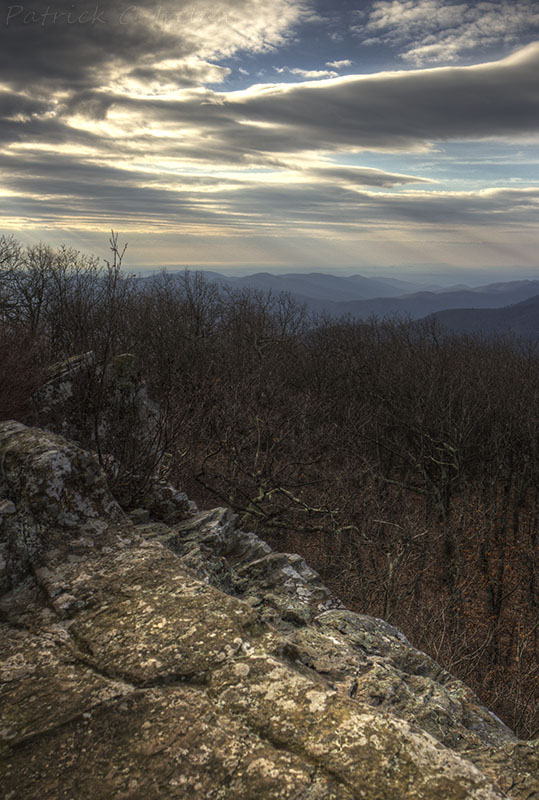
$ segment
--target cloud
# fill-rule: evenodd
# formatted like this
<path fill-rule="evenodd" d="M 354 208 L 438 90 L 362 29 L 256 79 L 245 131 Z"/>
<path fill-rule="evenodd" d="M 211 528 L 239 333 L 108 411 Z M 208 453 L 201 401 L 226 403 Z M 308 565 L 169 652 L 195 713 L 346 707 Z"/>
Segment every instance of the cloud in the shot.
<path fill-rule="evenodd" d="M 87 1 L 57 13 L 49 6 L 35 12 L 22 5 L 7 6 L 0 13 L 0 25 L 4 32 L 0 57 L 0 74 L 4 83 L 17 89 L 43 95 L 100 88 L 105 85 L 121 86 L 137 70 L 152 72 L 154 84 L 163 76 L 168 85 L 170 75 L 165 64 L 172 60 L 178 65 L 176 89 L 183 86 L 181 64 L 183 58 L 202 63 L 243 51 L 254 53 L 271 51 L 287 42 L 295 27 L 310 16 L 308 0 L 277 0 L 269 6 L 262 0 L 223 0 L 217 5 L 210 0 L 197 0 L 196 4 L 182 0 L 145 0 L 144 5 L 135 5 L 123 0 L 108 0 L 106 6 Z M 187 69 L 188 86 L 192 80 Z"/>
<path fill-rule="evenodd" d="M 309 230 L 318 232 L 405 229 L 410 227 L 463 225 L 527 227 L 537 216 L 538 191 L 513 187 L 489 194 L 433 191 L 434 167 L 415 169 L 404 161 L 386 170 L 359 165 L 358 152 L 369 151 L 409 154 L 432 150 L 437 142 L 536 136 L 539 131 L 539 45 L 532 45 L 503 60 L 466 67 L 441 67 L 338 77 L 335 71 L 351 65 L 348 59 L 327 63 L 325 70 L 279 67 L 291 82 L 276 82 L 254 85 L 240 91 L 225 91 L 230 69 L 220 59 L 243 52 L 270 52 L 288 39 L 309 10 L 300 0 L 277 0 L 270 8 L 260 0 L 228 0 L 225 19 L 212 19 L 215 8 L 208 0 L 195 7 L 208 15 L 204 23 L 186 16 L 181 26 L 172 14 L 189 13 L 187 3 L 149 1 L 142 9 L 114 0 L 106 7 L 104 23 L 40 25 L 32 21 L 11 20 L 0 56 L 0 163 L 4 187 L 0 203 L 6 219 L 58 228 L 93 229 L 111 226 L 125 230 L 238 232 L 247 236 L 264 229 L 274 235 Z M 252 61 L 252 75 L 260 66 Z"/>
<path fill-rule="evenodd" d="M 279 74 L 292 74 L 303 78 L 307 80 L 313 80 L 337 77 L 338 73 L 334 71 L 324 70 L 307 70 L 299 68 L 290 68 L 286 66 L 284 67 L 274 67 L 274 70 Z"/>
<path fill-rule="evenodd" d="M 539 207 L 539 187 L 522 189 L 510 188 L 471 192 L 438 192 L 415 190 L 397 194 L 365 191 L 351 191 L 339 186 L 331 185 L 322 188 L 316 183 L 298 185 L 258 186 L 247 187 L 240 193 L 225 189 L 219 196 L 220 206 L 233 215 L 236 225 L 258 219 L 266 219 L 266 228 L 273 228 L 276 232 L 294 229 L 297 225 L 330 229 L 351 227 L 366 230 L 405 227 L 418 230 L 430 226 L 451 230 L 454 226 L 491 228 L 507 225 L 533 229 L 536 224 Z"/>
<path fill-rule="evenodd" d="M 156 96 L 160 94 L 170 94 L 176 92 L 179 86 L 183 88 L 223 82 L 231 73 L 231 69 L 196 58 L 187 58 L 183 59 L 170 59 L 157 67 L 150 65 L 132 68 L 122 83 L 127 92 Z M 118 80 L 113 87 L 118 91 Z"/>
<path fill-rule="evenodd" d="M 449 67 L 337 77 L 335 71 L 282 67 L 276 70 L 305 80 L 289 83 L 258 84 L 236 93 L 203 88 L 203 83 L 221 83 L 231 71 L 210 59 L 220 48 L 227 53 L 246 44 L 255 51 L 282 41 L 307 10 L 299 0 L 278 0 L 270 14 L 262 0 L 229 0 L 217 9 L 227 14 L 226 23 L 214 23 L 215 7 L 207 0 L 193 8 L 197 14 L 208 13 L 207 29 L 189 15 L 189 6 L 169 0 L 160 6 L 152 0 L 142 10 L 115 0 L 106 9 L 106 23 L 85 28 L 83 23 L 45 28 L 33 23 L 10 23 L 0 58 L 5 68 L 0 89 L 0 141 L 26 147 L 89 149 L 96 158 L 116 152 L 118 158 L 174 159 L 190 159 L 210 163 L 242 163 L 247 168 L 287 154 L 357 152 L 364 150 L 414 152 L 429 149 L 434 142 L 536 134 L 539 127 L 539 44 L 531 45 L 506 59 L 467 67 Z M 426 10 L 440 5 L 440 0 L 396 0 L 375 3 L 367 24 L 396 25 L 401 11 L 407 31 L 425 23 Z M 230 22 L 251 13 L 252 24 L 237 28 Z M 444 6 L 446 24 L 455 19 L 455 4 Z M 172 13 L 186 15 L 182 29 L 172 24 Z M 194 42 L 205 43 L 198 55 L 191 52 Z M 140 14 L 153 25 L 141 26 Z M 33 82 L 27 80 L 27 70 L 32 71 Z M 111 33 L 119 37 L 113 47 Z"/>
<path fill-rule="evenodd" d="M 375 0 L 367 16 L 364 11 L 358 14 L 359 21 L 353 28 L 354 32 L 362 38 L 365 45 L 381 43 L 400 48 L 402 57 L 415 64 L 434 62 L 451 62 L 479 47 L 505 46 L 536 38 L 539 32 L 539 8 L 535 0 L 498 0 L 494 2 L 449 2 L 445 0 Z"/>
<path fill-rule="evenodd" d="M 326 62 L 325 66 L 331 67 L 338 70 L 345 67 L 349 67 L 352 65 L 352 61 L 348 59 L 344 59 L 342 60 L 332 61 Z"/>
<path fill-rule="evenodd" d="M 360 186 L 382 187 L 386 188 L 415 183 L 434 183 L 431 180 L 415 176 L 386 172 L 382 170 L 371 168 L 348 166 L 327 165 L 308 167 L 304 170 L 306 176 L 319 180 L 349 187 Z"/>
<path fill-rule="evenodd" d="M 186 164 L 237 165 L 245 170 L 274 164 L 286 157 L 312 154 L 372 151 L 418 152 L 428 150 L 434 142 L 531 135 L 539 133 L 539 43 L 500 61 L 467 67 L 448 67 L 366 75 L 358 75 L 284 84 L 260 84 L 241 91 L 223 92 L 192 86 L 168 95 L 147 95 L 107 89 L 82 89 L 53 102 L 6 90 L 0 93 L 0 140 L 13 147 L 54 151 L 61 147 L 75 155 L 126 163 L 143 160 L 156 169 L 185 169 Z"/>
<path fill-rule="evenodd" d="M 181 103 L 157 104 L 159 118 L 165 126 L 181 113 L 183 124 L 204 124 L 210 142 L 220 142 L 228 156 L 254 157 L 256 153 L 277 154 L 316 151 L 375 150 L 416 152 L 428 149 L 433 142 L 454 140 L 520 136 L 539 133 L 539 44 L 534 44 L 503 60 L 469 67 L 448 67 L 359 76 L 351 75 L 333 79 L 302 83 L 257 85 L 245 90 L 227 93 L 207 92 L 186 96 Z"/>
<path fill-rule="evenodd" d="M 38 225 L 85 229 L 113 226 L 124 231 L 141 229 L 157 232 L 240 233 L 251 236 L 263 229 L 267 234 L 282 235 L 304 231 L 348 231 L 420 230 L 435 226 L 437 230 L 451 230 L 458 226 L 492 229 L 535 230 L 539 205 L 539 187 L 507 188 L 461 192 L 408 189 L 395 194 L 388 189 L 413 182 L 429 182 L 413 177 L 369 169 L 328 164 L 290 163 L 283 169 L 259 176 L 230 172 L 166 173 L 96 163 L 63 155 L 22 153 L 17 156 L 0 155 L 5 195 L 0 197 L 0 211 Z"/>
<path fill-rule="evenodd" d="M 232 196 L 236 204 L 235 215 L 242 204 L 242 193 L 261 187 L 270 192 L 288 189 L 291 183 L 325 191 L 340 187 L 344 189 L 362 186 L 389 187 L 412 183 L 430 183 L 424 179 L 372 169 L 342 166 L 287 162 L 262 177 L 229 170 L 187 173 L 172 171 L 165 172 L 96 162 L 59 154 L 42 154 L 24 151 L 18 155 L 0 154 L 0 166 L 3 176 L 3 187 L 13 197 L 17 196 L 27 204 L 35 204 L 37 210 L 44 184 L 47 192 L 47 207 L 62 208 L 73 216 L 78 208 L 91 217 L 106 218 L 107 213 L 116 215 L 130 209 L 127 220 L 162 217 L 162 224 L 167 226 L 178 210 L 190 209 L 190 215 L 201 216 L 208 225 L 215 215 L 223 197 Z"/>

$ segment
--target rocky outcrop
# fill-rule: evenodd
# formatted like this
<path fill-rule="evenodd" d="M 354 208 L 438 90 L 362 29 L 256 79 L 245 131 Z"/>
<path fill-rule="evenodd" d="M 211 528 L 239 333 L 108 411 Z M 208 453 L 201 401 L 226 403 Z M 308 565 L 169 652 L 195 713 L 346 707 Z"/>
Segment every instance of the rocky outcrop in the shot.
<path fill-rule="evenodd" d="M 225 509 L 195 513 L 168 526 L 140 509 L 127 518 L 110 494 L 94 457 L 60 437 L 14 423 L 0 424 L 0 540 L 2 544 L 0 619 L 0 799 L 53 798 L 139 799 L 180 798 L 386 800 L 491 800 L 509 797 L 527 800 L 539 796 L 537 743 L 520 742 L 470 692 L 387 623 L 345 610 L 300 557 L 275 553 L 255 535 L 238 529 L 235 516 Z"/>
<path fill-rule="evenodd" d="M 8 422 L 0 425 L 0 591 L 7 590 L 28 574 L 44 552 L 51 548 L 56 540 L 67 542 L 81 535 L 99 536 L 111 522 L 124 518 L 121 509 L 110 494 L 105 477 L 94 456 L 59 437 L 52 434 L 39 433 L 16 422 Z"/>
<path fill-rule="evenodd" d="M 149 398 L 146 387 L 140 375 L 135 356 L 126 353 L 110 357 L 106 362 L 96 362 L 95 354 L 90 351 L 54 364 L 46 371 L 44 384 L 33 394 L 32 401 L 35 416 L 43 426 L 77 441 L 88 441 L 96 444 L 97 437 L 104 449 L 118 437 L 119 421 L 123 420 L 123 433 L 136 434 L 144 440 L 139 443 L 145 446 L 154 446 L 160 432 L 161 413 L 159 407 Z"/>
<path fill-rule="evenodd" d="M 45 382 L 32 397 L 33 413 L 36 424 L 55 433 L 60 434 L 98 454 L 117 499 L 124 506 L 134 507 L 142 501 L 169 516 L 176 510 L 178 502 L 171 508 L 170 498 L 179 494 L 160 479 L 166 438 L 166 425 L 159 407 L 149 396 L 135 357 L 128 353 L 108 357 L 105 361 L 97 361 L 92 351 L 58 362 L 47 370 Z M 187 510 L 187 498 L 183 495 L 184 506 Z"/>

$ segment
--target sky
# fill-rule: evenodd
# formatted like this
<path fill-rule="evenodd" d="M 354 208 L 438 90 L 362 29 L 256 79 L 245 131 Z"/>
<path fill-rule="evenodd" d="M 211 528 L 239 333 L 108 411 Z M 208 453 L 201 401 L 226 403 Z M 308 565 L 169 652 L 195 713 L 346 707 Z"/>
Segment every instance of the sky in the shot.
<path fill-rule="evenodd" d="M 234 271 L 309 271 L 403 275 L 413 272 L 539 276 L 539 0 L 476 2 L 452 0 L 196 0 L 165 0 L 47 3 L 0 5 L 0 231 L 29 244 L 40 240 L 105 255 L 111 228 L 128 244 L 128 263 L 132 268 L 186 266 Z"/>

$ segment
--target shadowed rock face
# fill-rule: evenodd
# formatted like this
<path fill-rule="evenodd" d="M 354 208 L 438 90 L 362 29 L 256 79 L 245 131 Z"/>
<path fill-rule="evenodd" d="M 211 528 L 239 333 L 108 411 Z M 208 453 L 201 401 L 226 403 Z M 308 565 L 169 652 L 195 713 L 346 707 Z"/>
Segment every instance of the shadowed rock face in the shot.
<path fill-rule="evenodd" d="M 4 591 L 0 604 L 0 799 L 157 798 L 364 800 L 492 800 L 509 796 L 523 800 L 539 797 L 538 744 L 521 742 L 475 698 L 470 690 L 409 644 L 403 635 L 387 623 L 345 610 L 300 557 L 275 553 L 255 535 L 238 529 L 234 515 L 224 508 L 197 514 L 172 526 L 149 520 L 137 526 L 123 514 L 109 492 L 93 457 L 57 436 L 14 423 L 0 424 L 0 574 Z"/>

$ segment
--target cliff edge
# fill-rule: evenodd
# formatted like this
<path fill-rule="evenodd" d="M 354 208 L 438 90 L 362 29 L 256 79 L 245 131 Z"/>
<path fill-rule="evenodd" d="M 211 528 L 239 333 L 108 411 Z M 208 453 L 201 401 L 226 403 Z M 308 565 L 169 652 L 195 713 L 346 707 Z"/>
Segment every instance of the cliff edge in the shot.
<path fill-rule="evenodd" d="M 345 610 L 300 557 L 274 552 L 255 535 L 238 529 L 234 515 L 227 508 L 197 513 L 186 502 L 172 525 L 157 521 L 144 509 L 127 517 L 110 493 L 95 457 L 59 436 L 9 421 L 0 427 L 0 800 L 40 798 L 150 800 L 157 798 L 360 800 L 482 800 L 539 798 L 539 742 L 520 742 L 470 691 L 385 622 Z"/>

